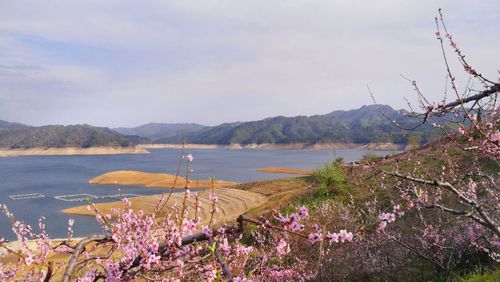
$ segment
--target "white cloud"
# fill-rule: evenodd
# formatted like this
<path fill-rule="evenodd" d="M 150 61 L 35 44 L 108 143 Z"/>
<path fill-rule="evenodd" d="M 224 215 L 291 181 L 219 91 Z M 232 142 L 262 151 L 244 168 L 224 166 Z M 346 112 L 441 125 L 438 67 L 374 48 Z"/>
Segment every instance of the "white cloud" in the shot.
<path fill-rule="evenodd" d="M 101 125 L 132 125 L 150 121 L 169 122 L 191 121 L 212 124 L 228 121 L 257 119 L 275 115 L 307 115 L 325 113 L 335 109 L 352 108 L 371 103 L 366 87 L 370 84 L 380 102 L 399 107 L 404 105 L 403 96 L 413 96 L 411 88 L 399 75 L 404 74 L 419 81 L 432 100 L 438 100 L 444 84 L 444 72 L 438 44 L 434 37 L 434 16 L 439 6 L 443 7 L 449 28 L 474 65 L 486 75 L 496 75 L 499 59 L 498 48 L 500 41 L 497 16 L 500 11 L 494 1 L 316 1 L 215 1 L 16 1 L 0 4 L 0 81 L 4 87 L 0 91 L 0 118 L 31 123 L 91 123 Z"/>

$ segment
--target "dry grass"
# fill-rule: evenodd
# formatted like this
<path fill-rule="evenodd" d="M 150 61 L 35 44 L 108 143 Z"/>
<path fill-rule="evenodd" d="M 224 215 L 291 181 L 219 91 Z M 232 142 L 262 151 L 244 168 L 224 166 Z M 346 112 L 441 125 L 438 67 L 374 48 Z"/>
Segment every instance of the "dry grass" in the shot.
<path fill-rule="evenodd" d="M 94 184 L 114 185 L 137 186 L 151 187 L 170 188 L 174 186 L 177 188 L 184 188 L 186 184 L 185 178 L 177 177 L 174 175 L 162 173 L 149 173 L 137 171 L 114 171 L 96 177 L 90 180 L 89 183 Z M 214 180 L 214 187 L 219 188 L 226 188 L 235 186 L 239 183 L 220 180 Z M 193 187 L 205 187 L 203 188 L 211 187 L 211 180 L 198 180 L 200 181 L 195 181 L 190 185 Z"/>
<path fill-rule="evenodd" d="M 266 167 L 268 168 L 263 168 L 257 169 L 258 172 L 277 173 L 291 174 L 300 175 L 310 175 L 314 172 L 311 170 L 298 169 L 279 167 Z"/>
<path fill-rule="evenodd" d="M 284 206 L 296 198 L 313 190 L 312 186 L 305 177 L 291 178 L 260 181 L 242 184 L 236 186 L 232 189 L 217 188 L 215 192 L 219 199 L 217 206 L 221 211 L 216 216 L 217 222 L 231 222 L 235 220 L 238 215 L 246 213 L 251 216 L 260 214 L 264 211 Z M 149 196 L 141 196 L 130 199 L 133 209 L 142 209 L 147 213 L 153 211 L 157 204 L 161 196 L 159 195 L 153 195 Z M 202 209 L 199 215 L 202 221 L 209 219 L 211 203 L 208 198 L 210 190 L 206 190 L 199 193 L 199 198 L 202 204 Z M 110 213 L 112 208 L 122 208 L 123 204 L 119 201 L 114 202 L 95 204 L 99 211 L 105 213 Z M 74 207 L 63 210 L 64 213 L 93 216 L 93 212 L 86 209 L 86 205 Z M 184 193 L 173 193 L 169 202 L 166 206 L 170 207 L 175 201 L 179 207 L 182 204 Z M 163 211 L 157 216 L 160 218 L 166 215 Z M 131 185 L 136 185 L 142 178 L 136 177 L 136 183 Z M 191 206 L 194 200 L 189 200 Z M 157 175 L 154 177 L 162 177 Z"/>
<path fill-rule="evenodd" d="M 315 188 L 308 182 L 306 177 L 299 177 L 297 178 L 291 178 L 261 181 L 242 184 L 235 187 L 235 189 L 239 189 L 256 193 L 258 193 L 267 197 L 267 201 L 262 204 L 247 211 L 247 215 L 254 216 L 261 214 L 265 211 L 282 207 L 301 196 L 310 192 Z"/>
<path fill-rule="evenodd" d="M 244 213 L 250 209 L 263 204 L 267 201 L 266 197 L 258 193 L 233 189 L 215 189 L 215 193 L 219 199 L 216 205 L 219 208 L 220 212 L 214 215 L 217 223 L 232 222 L 236 220 L 237 216 Z M 143 196 L 130 198 L 131 208 L 137 210 L 141 209 L 146 213 L 151 213 L 157 205 L 162 195 L 152 195 L 150 196 Z M 210 190 L 206 190 L 199 193 L 199 199 L 201 203 L 201 209 L 199 213 L 202 225 L 209 222 L 210 216 L 210 211 L 212 203 L 209 199 Z M 184 197 L 184 193 L 173 193 L 165 207 L 158 215 L 159 218 L 164 217 L 166 213 L 170 211 L 170 207 L 175 203 L 181 208 Z M 111 213 L 111 209 L 116 208 L 123 208 L 123 203 L 119 201 L 114 202 L 96 204 L 97 210 L 101 213 Z M 85 205 L 74 207 L 63 210 L 64 213 L 73 214 L 94 216 L 93 211 L 88 211 Z M 187 199 L 190 207 L 194 207 L 194 199 Z"/>

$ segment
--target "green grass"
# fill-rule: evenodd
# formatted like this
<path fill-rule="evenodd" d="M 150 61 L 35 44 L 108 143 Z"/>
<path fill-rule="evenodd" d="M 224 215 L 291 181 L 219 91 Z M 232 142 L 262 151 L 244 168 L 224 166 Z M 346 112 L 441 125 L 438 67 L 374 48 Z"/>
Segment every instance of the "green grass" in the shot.
<path fill-rule="evenodd" d="M 500 281 L 500 267 L 496 267 L 494 270 L 483 273 L 480 272 L 482 271 L 477 271 L 457 278 L 452 281 L 459 282 L 483 282 Z"/>
<path fill-rule="evenodd" d="M 369 153 L 364 155 L 363 156 L 361 160 L 359 161 L 363 163 L 370 162 L 375 162 L 383 158 L 384 157 L 376 154 Z"/>
<path fill-rule="evenodd" d="M 313 174 L 311 175 L 311 179 L 318 184 L 323 185 L 327 188 L 331 188 L 334 185 L 345 181 L 345 176 L 343 170 L 339 166 L 337 162 L 332 162 L 327 164 L 321 169 L 314 170 Z"/>
<path fill-rule="evenodd" d="M 500 167 L 496 161 L 488 158 L 481 158 L 480 157 L 479 162 L 482 168 L 486 171 L 490 173 L 500 173 Z"/>
<path fill-rule="evenodd" d="M 347 177 L 341 166 L 339 161 L 333 161 L 327 164 L 321 169 L 315 170 L 308 180 L 318 186 L 312 192 L 298 198 L 290 205 L 287 207 L 292 207 L 298 205 L 303 205 L 310 208 L 323 202 L 334 198 L 339 201 L 342 201 L 348 199 L 352 188 L 350 184 L 346 181 Z M 285 208 L 284 211 L 288 211 L 289 208 Z"/>
<path fill-rule="evenodd" d="M 463 151 L 457 148 L 449 148 L 446 152 L 448 156 L 452 157 L 456 157 L 463 156 Z"/>

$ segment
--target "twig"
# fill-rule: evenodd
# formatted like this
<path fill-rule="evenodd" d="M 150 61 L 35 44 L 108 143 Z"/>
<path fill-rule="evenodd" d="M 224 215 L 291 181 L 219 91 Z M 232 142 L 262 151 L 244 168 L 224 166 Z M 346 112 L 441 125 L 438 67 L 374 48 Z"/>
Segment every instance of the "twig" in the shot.
<path fill-rule="evenodd" d="M 232 281 L 233 275 L 229 268 L 227 264 L 222 258 L 216 246 L 217 245 L 214 245 L 214 255 L 221 267 L 228 281 Z M 209 238 L 209 243 L 211 244 L 216 244 L 212 236 L 209 237 Z"/>
<path fill-rule="evenodd" d="M 400 178 L 414 182 L 428 185 L 442 187 L 448 190 L 454 194 L 464 203 L 474 208 L 479 215 L 484 221 L 479 222 L 479 223 L 493 231 L 500 238 L 500 226 L 491 218 L 487 215 L 483 207 L 476 201 L 467 197 L 462 193 L 454 186 L 448 182 L 444 182 L 436 180 L 427 180 L 406 175 L 401 174 L 396 172 L 385 172 L 388 174 Z"/>

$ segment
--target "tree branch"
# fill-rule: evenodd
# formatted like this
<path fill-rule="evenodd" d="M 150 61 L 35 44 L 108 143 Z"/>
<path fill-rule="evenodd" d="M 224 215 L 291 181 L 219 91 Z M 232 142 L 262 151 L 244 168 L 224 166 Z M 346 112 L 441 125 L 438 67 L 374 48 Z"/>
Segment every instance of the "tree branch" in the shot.
<path fill-rule="evenodd" d="M 228 266 L 226 262 L 224 261 L 217 248 L 216 245 L 214 245 L 214 255 L 216 259 L 222 268 L 227 280 L 230 281 L 232 281 L 233 275 Z M 216 244 L 212 236 L 209 237 L 209 238 L 209 243 L 211 244 Z"/>
<path fill-rule="evenodd" d="M 111 239 L 107 237 L 97 236 L 92 236 L 94 237 L 90 237 L 82 239 L 75 247 L 73 252 L 71 256 L 62 279 L 63 282 L 70 282 L 70 279 L 73 273 L 76 266 L 77 261 L 80 255 L 83 251 L 86 244 L 93 242 L 100 242 L 108 240 L 112 240 Z"/>
<path fill-rule="evenodd" d="M 396 172 L 385 172 L 388 174 L 400 178 L 414 182 L 428 185 L 442 187 L 448 190 L 454 194 L 458 197 L 460 201 L 473 207 L 479 215 L 484 221 L 482 225 L 492 230 L 500 238 L 500 226 L 492 219 L 487 215 L 484 209 L 478 202 L 467 197 L 456 188 L 456 187 L 449 183 L 436 180 L 427 180 L 406 175 L 401 174 Z"/>

